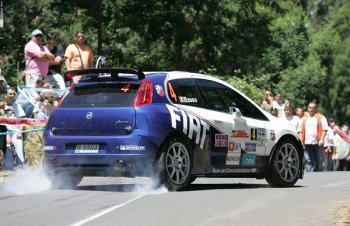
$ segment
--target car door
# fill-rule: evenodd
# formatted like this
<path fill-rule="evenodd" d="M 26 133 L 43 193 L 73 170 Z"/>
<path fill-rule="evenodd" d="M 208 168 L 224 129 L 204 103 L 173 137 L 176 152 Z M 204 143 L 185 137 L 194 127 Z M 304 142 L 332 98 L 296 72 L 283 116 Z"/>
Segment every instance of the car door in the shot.
<path fill-rule="evenodd" d="M 201 92 L 203 96 L 205 108 L 208 112 L 207 117 L 208 121 L 212 122 L 219 129 L 211 134 L 211 142 L 210 155 L 212 167 L 217 168 L 257 167 L 261 164 L 255 156 L 264 156 L 266 148 L 266 127 L 267 119 L 263 114 L 259 115 L 251 102 L 230 87 L 222 83 L 205 79 L 196 78 L 194 80 Z"/>

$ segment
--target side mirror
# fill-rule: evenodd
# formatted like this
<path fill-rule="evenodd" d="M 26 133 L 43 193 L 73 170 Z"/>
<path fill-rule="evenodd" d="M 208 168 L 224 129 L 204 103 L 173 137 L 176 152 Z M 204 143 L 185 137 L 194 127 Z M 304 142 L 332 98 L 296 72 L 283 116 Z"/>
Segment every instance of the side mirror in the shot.
<path fill-rule="evenodd" d="M 242 113 L 240 112 L 239 108 L 235 107 L 230 107 L 229 110 L 230 110 L 230 114 L 234 116 L 235 117 L 242 117 Z"/>

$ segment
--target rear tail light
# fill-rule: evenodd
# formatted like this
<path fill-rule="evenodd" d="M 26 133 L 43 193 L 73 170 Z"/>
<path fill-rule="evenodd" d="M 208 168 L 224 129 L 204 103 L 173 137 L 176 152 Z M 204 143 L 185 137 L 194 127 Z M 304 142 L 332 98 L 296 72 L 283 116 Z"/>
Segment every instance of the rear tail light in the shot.
<path fill-rule="evenodd" d="M 74 76 L 76 76 L 76 73 L 69 71 L 70 72 L 66 72 L 64 77 L 65 79 L 65 81 L 71 81 Z"/>
<path fill-rule="evenodd" d="M 65 98 L 75 87 L 77 83 L 76 81 L 75 83 L 73 83 L 69 90 L 68 90 L 60 100 L 57 106 L 57 109 L 59 107 Z"/>
<path fill-rule="evenodd" d="M 133 104 L 133 107 L 136 107 L 149 104 L 152 102 L 152 92 L 153 94 L 152 87 L 152 82 L 148 80 L 142 80 L 141 84 L 138 90 L 137 91 Z"/>

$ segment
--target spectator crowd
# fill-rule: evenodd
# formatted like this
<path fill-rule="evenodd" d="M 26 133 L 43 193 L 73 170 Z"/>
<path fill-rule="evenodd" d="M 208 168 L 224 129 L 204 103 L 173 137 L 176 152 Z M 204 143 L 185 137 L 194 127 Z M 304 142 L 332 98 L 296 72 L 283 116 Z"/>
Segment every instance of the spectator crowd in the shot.
<path fill-rule="evenodd" d="M 47 45 L 43 44 L 44 35 L 41 30 L 36 29 L 32 31 L 30 40 L 26 44 L 24 48 L 25 62 L 24 80 L 25 86 L 15 88 L 8 85 L 4 77 L 0 75 L 0 115 L 1 119 L 12 118 L 41 119 L 47 119 L 58 104 L 58 98 L 63 95 L 66 90 L 66 85 L 61 73 L 61 67 L 64 60 L 67 70 L 76 70 L 89 68 L 93 68 L 93 54 L 90 46 L 85 43 L 85 37 L 83 32 L 79 31 L 76 33 L 74 43 L 69 45 L 66 49 L 65 52 L 56 45 L 57 38 L 54 33 L 47 33 Z M 24 167 L 25 163 L 23 143 L 23 125 L 17 124 L 2 123 L 0 126 L 0 149 L 2 150 L 4 158 L 3 165 L 0 163 L 1 168 L 8 170 L 19 169 Z M 80 77 L 73 77 L 73 82 L 79 81 Z"/>
<path fill-rule="evenodd" d="M 275 92 L 274 98 L 269 90 L 265 90 L 263 99 L 260 106 L 266 111 L 286 122 L 299 136 L 304 147 L 305 167 L 307 172 L 320 171 L 350 171 L 350 133 L 348 124 L 337 125 L 333 118 L 327 118 L 317 111 L 317 104 L 313 102 L 309 103 L 306 109 L 300 106 L 293 108 L 291 103 L 288 99 L 283 100 L 281 92 Z"/>

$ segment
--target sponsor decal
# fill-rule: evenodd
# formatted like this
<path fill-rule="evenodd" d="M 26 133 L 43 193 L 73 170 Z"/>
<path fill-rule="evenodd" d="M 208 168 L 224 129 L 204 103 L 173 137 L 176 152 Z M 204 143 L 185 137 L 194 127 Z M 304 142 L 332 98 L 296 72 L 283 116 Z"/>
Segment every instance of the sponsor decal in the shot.
<path fill-rule="evenodd" d="M 98 83 L 105 84 L 140 84 L 140 82 L 138 81 L 102 81 Z"/>
<path fill-rule="evenodd" d="M 166 104 L 167 107 L 169 111 L 171 118 L 171 122 L 172 128 L 177 129 L 179 125 L 182 125 L 183 130 L 181 131 L 186 135 L 191 139 L 194 140 L 196 144 L 200 146 L 202 150 L 208 133 L 210 130 L 210 125 L 203 120 L 183 110 L 171 105 Z"/>
<path fill-rule="evenodd" d="M 127 120 L 122 120 L 118 119 L 120 120 L 115 121 L 115 125 L 120 124 L 126 124 L 130 122 Z"/>
<path fill-rule="evenodd" d="M 212 173 L 221 173 L 225 174 L 232 173 L 255 173 L 259 172 L 257 168 L 227 168 L 219 169 L 213 168 L 212 171 Z"/>
<path fill-rule="evenodd" d="M 257 129 L 256 128 L 252 128 L 251 131 L 251 140 L 257 140 Z"/>
<path fill-rule="evenodd" d="M 234 143 L 234 151 L 239 152 L 237 153 L 241 153 L 242 147 L 241 148 L 241 143 Z"/>
<path fill-rule="evenodd" d="M 255 165 L 256 157 L 256 155 L 254 154 L 243 154 L 242 157 L 242 165 L 245 166 L 250 166 Z"/>
<path fill-rule="evenodd" d="M 228 152 L 231 152 L 229 153 L 233 152 L 237 153 L 241 153 L 242 148 L 241 147 L 241 143 L 238 143 L 230 141 L 229 144 L 228 148 Z"/>
<path fill-rule="evenodd" d="M 165 95 L 163 87 L 160 85 L 155 85 L 155 89 L 158 95 L 162 97 Z"/>
<path fill-rule="evenodd" d="M 234 152 L 234 142 L 229 142 L 228 151 L 229 152 Z"/>
<path fill-rule="evenodd" d="M 270 138 L 272 141 L 276 141 L 274 140 L 276 139 L 274 130 L 271 130 L 270 134 Z"/>
<path fill-rule="evenodd" d="M 183 96 L 179 96 L 179 102 L 182 103 L 196 103 L 198 102 L 197 98 L 191 98 Z"/>
<path fill-rule="evenodd" d="M 129 145 L 120 145 L 120 150 L 125 151 L 145 151 L 146 149 L 146 147 L 145 146 Z"/>
<path fill-rule="evenodd" d="M 233 130 L 231 133 L 231 137 L 240 138 L 249 138 L 249 135 L 246 131 L 242 130 Z"/>
<path fill-rule="evenodd" d="M 214 146 L 217 147 L 228 147 L 228 135 L 222 134 L 215 134 L 215 142 Z"/>
<path fill-rule="evenodd" d="M 226 157 L 226 165 L 239 165 L 240 161 L 241 158 L 240 153 L 228 153 Z"/>
<path fill-rule="evenodd" d="M 258 141 L 259 144 L 263 144 L 267 142 L 266 131 L 266 129 L 260 128 L 252 128 L 251 131 L 251 140 L 256 141 Z"/>
<path fill-rule="evenodd" d="M 256 147 L 256 153 L 259 154 L 265 154 L 266 152 L 266 146 L 264 145 L 259 145 L 259 143 Z"/>
<path fill-rule="evenodd" d="M 266 129 L 260 128 L 258 128 L 257 131 L 257 136 L 258 140 L 257 138 L 259 144 L 263 144 L 267 143 Z"/>
<path fill-rule="evenodd" d="M 256 153 L 256 143 L 245 143 L 245 148 L 244 152 L 247 153 Z"/>

